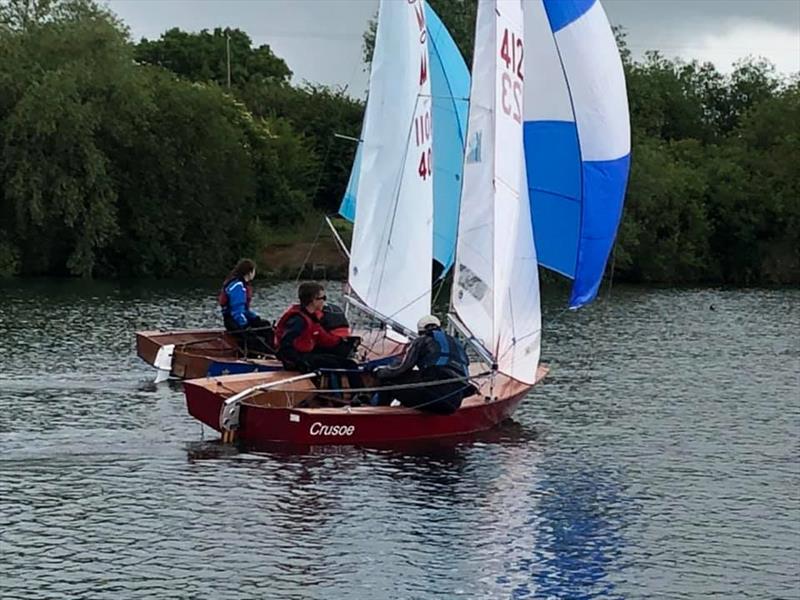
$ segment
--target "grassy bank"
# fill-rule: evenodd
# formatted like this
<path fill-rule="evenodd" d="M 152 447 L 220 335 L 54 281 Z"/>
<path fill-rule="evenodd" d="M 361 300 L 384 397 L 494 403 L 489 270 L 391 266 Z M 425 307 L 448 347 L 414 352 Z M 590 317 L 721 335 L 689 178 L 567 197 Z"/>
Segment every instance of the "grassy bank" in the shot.
<path fill-rule="evenodd" d="M 265 244 L 257 259 L 261 273 L 270 278 L 279 279 L 288 279 L 297 277 L 299 272 L 301 278 L 310 279 L 340 279 L 346 277 L 347 269 L 347 260 L 337 243 L 330 229 L 324 221 L 324 214 L 320 212 L 312 215 L 302 224 L 293 228 L 267 231 Z M 352 223 L 337 217 L 331 219 L 345 243 L 349 248 L 352 232 Z"/>

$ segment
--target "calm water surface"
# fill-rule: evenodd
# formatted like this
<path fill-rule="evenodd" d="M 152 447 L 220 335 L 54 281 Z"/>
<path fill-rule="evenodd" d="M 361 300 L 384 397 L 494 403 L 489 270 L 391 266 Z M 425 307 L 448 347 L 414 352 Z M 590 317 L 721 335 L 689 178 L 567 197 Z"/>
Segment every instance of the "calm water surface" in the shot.
<path fill-rule="evenodd" d="M 800 291 L 657 290 L 614 287 L 612 297 L 578 313 L 564 313 L 555 297 L 546 305 L 543 359 L 552 365 L 551 375 L 521 406 L 512 423 L 466 444 L 400 450 L 316 449 L 300 455 L 225 450 L 187 414 L 179 385 L 150 385 L 154 373 L 134 355 L 134 329 L 206 326 L 216 324 L 214 284 L 141 286 L 51 282 L 0 283 L 0 598 L 416 598 L 800 598 Z M 262 314 L 273 316 L 292 298 L 291 284 L 257 289 L 256 304 Z"/>

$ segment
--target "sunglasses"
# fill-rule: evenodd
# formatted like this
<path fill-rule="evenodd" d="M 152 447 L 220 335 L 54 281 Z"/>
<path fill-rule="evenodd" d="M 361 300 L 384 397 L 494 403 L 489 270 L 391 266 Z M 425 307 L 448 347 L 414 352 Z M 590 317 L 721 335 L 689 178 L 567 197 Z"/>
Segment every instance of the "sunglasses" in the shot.
<path fill-rule="evenodd" d="M 327 300 L 327 296 L 326 295 L 322 295 L 315 298 L 317 300 Z"/>

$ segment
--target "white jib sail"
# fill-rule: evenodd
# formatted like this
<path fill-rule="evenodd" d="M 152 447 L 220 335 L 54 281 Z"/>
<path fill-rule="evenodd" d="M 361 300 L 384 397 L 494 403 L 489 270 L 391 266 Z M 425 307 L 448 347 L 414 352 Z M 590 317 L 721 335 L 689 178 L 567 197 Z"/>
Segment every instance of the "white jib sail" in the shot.
<path fill-rule="evenodd" d="M 525 383 L 534 383 L 540 354 L 541 320 L 538 275 L 528 196 L 523 147 L 523 110 L 524 46 L 522 6 L 519 0 L 480 0 L 478 8 L 470 109 L 453 291 L 453 306 L 460 320 L 496 361 L 499 371 Z"/>
<path fill-rule="evenodd" d="M 432 137 L 431 102 L 424 0 L 381 0 L 363 132 L 362 163 L 357 189 L 357 199 L 349 275 L 349 284 L 356 295 L 372 309 L 414 331 L 420 317 L 430 312 L 431 297 L 433 220 Z"/>

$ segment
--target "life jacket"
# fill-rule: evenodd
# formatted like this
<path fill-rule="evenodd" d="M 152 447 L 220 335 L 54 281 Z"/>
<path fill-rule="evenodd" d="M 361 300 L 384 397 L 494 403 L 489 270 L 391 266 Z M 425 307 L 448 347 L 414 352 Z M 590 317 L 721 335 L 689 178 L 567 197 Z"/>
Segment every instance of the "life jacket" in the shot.
<path fill-rule="evenodd" d="M 253 290 L 251 282 L 248 282 L 242 279 L 234 278 L 223 285 L 218 296 L 218 302 L 222 310 L 223 314 L 227 314 L 229 310 L 229 288 L 236 283 L 240 282 L 244 285 L 246 294 L 246 302 L 245 309 L 249 310 L 253 294 Z"/>
<path fill-rule="evenodd" d="M 289 307 L 280 318 L 275 329 L 275 341 L 279 349 L 286 331 L 286 323 L 293 315 L 300 315 L 304 320 L 306 324 L 301 334 L 293 340 L 293 346 L 296 351 L 302 353 L 311 352 L 314 348 L 318 346 L 322 348 L 332 348 L 338 345 L 342 341 L 340 337 L 329 332 L 324 329 L 315 314 L 313 317 L 298 304 Z"/>
<path fill-rule="evenodd" d="M 342 337 L 350 336 L 350 328 L 349 323 L 343 311 L 339 306 L 332 304 L 326 304 L 321 313 L 317 315 L 323 328 L 330 333 Z"/>
<path fill-rule="evenodd" d="M 420 370 L 432 367 L 442 367 L 464 376 L 468 375 L 469 360 L 463 347 L 457 340 L 440 329 L 434 329 L 433 331 L 426 333 L 426 341 L 421 351 L 417 364 Z"/>

